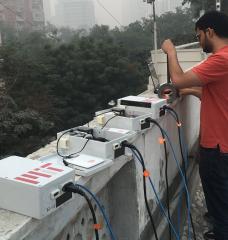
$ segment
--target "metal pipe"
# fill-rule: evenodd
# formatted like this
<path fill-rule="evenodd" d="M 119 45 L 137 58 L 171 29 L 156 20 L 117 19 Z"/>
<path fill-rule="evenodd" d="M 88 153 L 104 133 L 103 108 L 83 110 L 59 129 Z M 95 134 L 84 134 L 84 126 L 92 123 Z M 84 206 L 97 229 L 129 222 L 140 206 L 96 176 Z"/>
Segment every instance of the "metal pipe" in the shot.
<path fill-rule="evenodd" d="M 189 47 L 194 46 L 199 44 L 199 42 L 192 42 L 194 43 L 190 43 L 182 45 L 176 46 L 176 49 L 181 49 Z"/>

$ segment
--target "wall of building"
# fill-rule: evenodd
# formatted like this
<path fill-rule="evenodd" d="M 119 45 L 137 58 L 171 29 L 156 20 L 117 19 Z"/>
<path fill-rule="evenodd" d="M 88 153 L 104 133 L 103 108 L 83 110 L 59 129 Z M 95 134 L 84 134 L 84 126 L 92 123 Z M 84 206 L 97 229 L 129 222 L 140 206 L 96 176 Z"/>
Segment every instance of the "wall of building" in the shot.
<path fill-rule="evenodd" d="M 50 22 L 51 20 L 52 13 L 51 12 L 51 4 L 50 0 L 43 0 L 43 4 L 45 19 L 45 23 Z"/>
<path fill-rule="evenodd" d="M 155 0 L 156 7 L 156 11 L 158 15 L 165 14 L 163 13 L 168 12 L 170 11 L 175 12 L 175 11 L 177 7 L 181 7 L 182 6 L 182 2 L 184 1 L 180 0 L 157 0 L 156 2 Z"/>
<path fill-rule="evenodd" d="M 7 0 L 1 2 L 3 3 L 0 6 L 0 21 L 9 26 L 18 30 L 24 29 L 25 28 L 31 30 L 40 30 L 44 28 L 44 19 L 43 4 L 42 0 Z"/>
<path fill-rule="evenodd" d="M 123 157 L 116 159 L 113 166 L 89 178 L 76 177 L 76 181 L 83 182 L 92 192 L 96 193 L 105 208 L 110 220 L 117 238 L 123 240 L 127 239 L 136 240 L 140 239 L 145 240 L 153 240 L 153 234 L 144 202 L 142 183 L 142 171 L 141 167 L 135 159 Z M 83 198 L 77 195 L 75 199 L 67 203 L 45 218 L 40 221 L 0 209 L 0 239 L 5 239 L 16 240 L 20 239 L 29 240 L 58 240 L 93 239 L 92 220 L 89 210 Z M 158 138 L 162 135 L 154 125 L 152 128 L 139 135 L 134 143 L 139 149 L 144 157 L 145 162 L 160 197 L 165 198 L 165 158 L 163 146 L 158 143 Z M 176 102 L 172 107 L 180 114 L 186 138 L 189 139 L 188 146 L 192 146 L 191 149 L 193 154 L 196 152 L 195 146 L 198 138 L 199 125 L 196 121 L 199 115 L 199 101 L 193 97 L 187 97 L 186 99 Z M 180 189 L 180 177 L 170 147 L 168 147 L 168 177 L 170 185 L 170 199 L 174 198 Z M 168 114 L 159 119 L 159 122 L 162 126 L 169 134 L 179 161 L 181 162 L 180 153 L 178 144 L 177 127 L 175 122 L 171 116 Z M 156 203 L 154 195 L 148 187 L 148 196 L 151 208 L 153 212 L 159 235 L 164 237 L 167 233 L 167 225 L 164 220 Z M 35 159 L 55 152 L 56 142 L 32 154 L 27 157 Z M 99 231 L 101 239 L 106 240 L 109 236 L 103 219 L 100 214 L 99 209 L 95 207 L 99 221 L 104 227 Z M 194 176 L 195 169 L 196 164 L 195 159 L 191 158 L 189 164 L 189 180 L 196 180 Z M 175 223 L 178 198 L 171 202 L 172 215 Z M 152 96 L 152 92 L 147 92 L 145 96 Z M 193 182 L 190 186 L 195 186 Z"/>
<path fill-rule="evenodd" d="M 62 26 L 69 27 L 75 29 L 82 29 L 80 28 L 87 29 L 87 30 L 92 27 L 95 23 L 95 12 L 94 5 L 92 0 L 63 0 L 58 2 L 56 6 L 55 17 L 52 22 L 58 26 Z"/>

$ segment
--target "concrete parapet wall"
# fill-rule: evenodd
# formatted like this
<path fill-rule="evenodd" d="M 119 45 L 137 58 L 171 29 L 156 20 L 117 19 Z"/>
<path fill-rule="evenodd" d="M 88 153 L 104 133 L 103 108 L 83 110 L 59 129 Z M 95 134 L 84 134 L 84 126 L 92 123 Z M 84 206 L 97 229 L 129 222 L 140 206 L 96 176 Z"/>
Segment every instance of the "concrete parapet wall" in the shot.
<path fill-rule="evenodd" d="M 97 194 L 110 218 L 110 221 L 118 240 L 153 240 L 153 233 L 150 227 L 148 216 L 145 206 L 143 194 L 142 179 L 142 170 L 137 161 L 132 160 L 128 157 L 122 156 L 116 160 L 113 166 L 91 177 L 83 178 L 76 175 L 76 180 L 85 185 L 93 192 Z M 75 195 L 75 199 L 63 205 L 53 213 L 41 220 L 37 220 L 1 209 L 0 212 L 0 240 L 88 240 L 94 240 L 93 226 L 91 214 L 83 198 Z M 165 158 L 163 146 L 158 143 L 158 139 L 161 135 L 158 128 L 154 126 L 150 129 L 139 135 L 134 143 L 142 153 L 147 167 L 160 197 L 164 199 L 165 193 Z M 173 107 L 180 114 L 187 148 L 195 152 L 199 131 L 199 101 L 193 97 L 188 97 L 175 103 Z M 162 117 L 158 121 L 169 134 L 179 161 L 181 162 L 176 124 L 171 115 L 167 114 Z M 168 148 L 168 176 L 171 194 L 170 198 L 174 197 L 178 191 L 179 184 L 180 184 L 178 171 L 169 146 Z M 154 195 L 148 187 L 148 196 L 150 201 L 150 205 L 153 211 L 158 231 L 160 236 L 166 236 L 166 232 L 167 227 L 154 200 Z M 55 152 L 56 141 L 44 148 L 30 155 L 29 158 L 36 159 Z M 99 231 L 100 239 L 105 240 L 110 238 L 106 230 L 104 221 L 97 206 L 93 204 L 99 221 L 104 227 Z M 195 163 L 193 158 L 190 158 L 190 167 L 189 178 L 194 170 Z M 172 212 L 175 213 L 176 201 L 172 201 L 171 208 L 173 208 Z M 148 91 L 145 95 L 152 95 Z"/>

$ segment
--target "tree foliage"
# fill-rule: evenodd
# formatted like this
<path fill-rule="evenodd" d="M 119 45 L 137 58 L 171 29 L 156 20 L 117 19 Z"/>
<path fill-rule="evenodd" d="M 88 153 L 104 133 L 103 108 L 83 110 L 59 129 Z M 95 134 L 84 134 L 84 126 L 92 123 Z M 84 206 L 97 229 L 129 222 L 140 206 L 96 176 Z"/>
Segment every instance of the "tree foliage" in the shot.
<path fill-rule="evenodd" d="M 148 73 L 146 62 L 153 44 L 152 19 L 144 19 L 144 20 L 133 23 L 123 29 L 115 29 L 111 30 L 106 26 L 96 26 L 88 33 L 84 31 L 75 32 L 69 29 L 58 29 L 49 25 L 45 32 L 22 32 L 16 33 L 2 26 L 3 38 L 3 44 L 0 48 L 0 76 L 4 83 L 4 90 L 0 94 L 1 98 L 0 111 L 0 128 L 1 132 L 0 141 L 1 146 L 0 155 L 4 155 L 12 153 L 26 154 L 41 146 L 59 131 L 65 129 L 86 123 L 91 119 L 95 111 L 105 108 L 110 100 L 115 100 L 123 96 L 139 94 L 146 88 Z M 182 44 L 192 40 L 194 23 L 191 19 L 189 12 L 178 10 L 176 14 L 168 13 L 158 17 L 159 37 L 159 43 L 167 37 L 171 37 L 177 44 Z M 179 22 L 183 22 L 180 28 Z"/>
<path fill-rule="evenodd" d="M 201 9 L 202 10 L 208 11 L 212 10 L 216 10 L 216 1 L 214 0 L 183 0 L 182 4 L 185 5 L 186 3 L 190 3 L 192 9 L 195 17 L 199 17 Z M 228 14 L 228 1 L 226 0 L 221 0 L 221 10 L 226 13 Z"/>

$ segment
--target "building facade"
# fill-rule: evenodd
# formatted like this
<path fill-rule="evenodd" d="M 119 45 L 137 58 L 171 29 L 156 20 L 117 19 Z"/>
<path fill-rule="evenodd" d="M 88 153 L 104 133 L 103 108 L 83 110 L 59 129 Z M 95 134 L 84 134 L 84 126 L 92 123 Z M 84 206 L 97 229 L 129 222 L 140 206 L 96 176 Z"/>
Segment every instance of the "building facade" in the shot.
<path fill-rule="evenodd" d="M 85 29 L 87 30 L 91 28 L 95 23 L 95 11 L 94 4 L 92 0 L 58 0 L 55 13 L 56 13 L 55 20 L 55 24 L 58 26 L 62 26 L 71 28 L 76 29 Z"/>
<path fill-rule="evenodd" d="M 42 30 L 44 27 L 44 17 L 43 4 L 42 0 L 2 0 L 0 3 L 0 23 L 2 23 L 18 30 L 26 29 L 33 30 Z"/>
<path fill-rule="evenodd" d="M 45 17 L 45 23 L 50 22 L 51 22 L 51 15 L 52 17 L 51 10 L 51 4 L 50 0 L 43 0 L 44 15 Z"/>
<path fill-rule="evenodd" d="M 156 8 L 156 14 L 159 15 L 164 14 L 166 12 L 171 12 L 169 11 L 173 12 L 177 9 L 175 8 L 182 6 L 182 4 L 183 0 L 157 0 L 156 2 L 155 0 Z"/>

